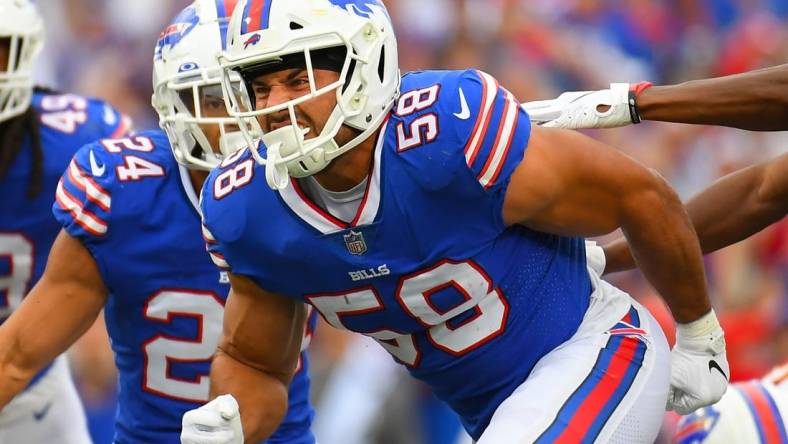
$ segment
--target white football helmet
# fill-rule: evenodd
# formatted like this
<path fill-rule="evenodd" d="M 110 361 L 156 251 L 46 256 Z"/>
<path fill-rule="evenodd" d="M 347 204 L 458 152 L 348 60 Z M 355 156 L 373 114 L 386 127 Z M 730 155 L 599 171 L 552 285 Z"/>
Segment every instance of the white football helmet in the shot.
<path fill-rule="evenodd" d="M 273 189 L 286 187 L 290 177 L 305 177 L 321 171 L 335 158 L 364 141 L 379 128 L 399 94 L 400 75 L 398 66 L 396 38 L 388 12 L 380 0 L 241 0 L 233 15 L 228 30 L 227 48 L 222 54 L 223 80 L 229 113 L 238 119 L 238 124 L 255 159 L 266 166 L 266 179 Z M 283 65 L 298 57 L 309 76 L 310 92 L 293 100 L 263 109 L 249 109 L 254 106 L 252 92 L 246 85 L 252 81 L 256 70 L 279 63 Z M 324 128 L 316 137 L 305 140 L 304 136 L 308 131 L 293 123 L 264 135 L 257 118 L 264 115 L 289 110 L 290 122 L 297 122 L 295 106 L 324 94 L 336 94 L 337 103 Z M 341 66 L 339 81 L 317 89 L 313 69 L 320 68 L 322 55 L 333 49 L 332 55 L 339 54 L 337 69 Z M 334 139 L 343 125 L 359 130 L 361 134 L 340 147 Z M 240 96 L 232 91 L 236 73 L 240 73 L 244 81 L 241 87 L 248 90 Z M 267 147 L 267 155 L 264 159 L 257 149 L 257 138 L 262 137 Z"/>
<path fill-rule="evenodd" d="M 244 146 L 244 138 L 237 128 L 235 119 L 227 116 L 221 81 L 221 69 L 218 62 L 218 55 L 222 50 L 230 16 L 236 0 L 196 0 L 182 11 L 162 32 L 156 46 L 154 57 L 152 104 L 159 116 L 160 127 L 167 133 L 175 158 L 183 165 L 192 168 L 209 170 L 219 164 L 223 157 Z M 209 140 L 200 125 L 219 125 L 219 154 L 215 153 Z M 240 78 L 236 78 L 235 85 L 239 84 Z"/>
<path fill-rule="evenodd" d="M 43 21 L 36 7 L 28 0 L 0 0 L 0 38 L 9 40 L 9 48 L 5 71 L 0 69 L 0 121 L 5 121 L 26 111 L 30 104 L 33 91 L 33 82 L 32 77 L 33 61 L 42 48 L 44 40 L 44 28 Z"/>

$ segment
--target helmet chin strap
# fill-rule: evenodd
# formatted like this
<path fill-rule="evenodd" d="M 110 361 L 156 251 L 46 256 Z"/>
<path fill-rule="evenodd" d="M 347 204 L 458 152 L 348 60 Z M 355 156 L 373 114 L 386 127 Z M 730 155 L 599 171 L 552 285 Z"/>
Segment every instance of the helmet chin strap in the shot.
<path fill-rule="evenodd" d="M 305 135 L 309 132 L 309 128 L 301 129 L 293 125 L 289 125 L 267 133 L 262 136 L 262 140 L 266 147 L 267 153 L 265 161 L 266 169 L 266 179 L 269 186 L 275 190 L 280 190 L 286 187 L 289 181 L 291 174 L 289 164 L 294 162 L 284 163 L 281 159 L 296 152 L 303 145 Z M 292 174 L 296 177 L 303 176 L 298 174 Z"/>
<path fill-rule="evenodd" d="M 271 145 L 267 145 L 267 155 L 265 173 L 266 180 L 270 188 L 274 190 L 281 190 L 287 187 L 289 181 L 289 177 L 286 166 L 280 163 L 281 161 L 281 157 L 280 152 L 281 142 L 278 142 Z"/>

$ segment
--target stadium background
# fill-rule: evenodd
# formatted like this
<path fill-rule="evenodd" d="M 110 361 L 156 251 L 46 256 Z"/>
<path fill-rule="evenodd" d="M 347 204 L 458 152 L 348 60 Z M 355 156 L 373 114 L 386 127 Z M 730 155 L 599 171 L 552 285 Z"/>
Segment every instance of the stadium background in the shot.
<path fill-rule="evenodd" d="M 479 67 L 496 76 L 523 101 L 550 98 L 565 90 L 605 88 L 610 81 L 649 81 L 664 83 L 727 74 L 788 62 L 788 0 L 386 0 L 398 32 L 401 70 Z M 39 0 L 47 29 L 47 45 L 37 64 L 38 82 L 64 90 L 102 97 L 133 117 L 139 130 L 157 126 L 150 104 L 151 54 L 158 34 L 170 17 L 187 4 L 187 0 Z M 375 346 L 324 327 L 319 329 L 311 349 L 315 398 L 319 400 L 317 434 L 322 443 L 454 443 L 457 423 L 419 386 L 409 381 Z M 734 381 L 758 376 L 788 357 L 788 224 L 785 220 L 750 239 L 706 258 L 712 296 L 727 333 L 730 364 Z M 685 199 L 722 175 L 788 150 L 788 133 L 753 133 L 719 128 L 649 123 L 630 128 L 590 132 L 663 173 Z M 97 444 L 110 443 L 114 410 L 115 372 L 103 327 L 98 324 L 71 352 L 71 360 Z M 638 272 L 616 275 L 611 280 L 646 304 L 669 325 L 667 311 Z M 673 420 L 667 415 L 665 429 L 668 434 Z"/>

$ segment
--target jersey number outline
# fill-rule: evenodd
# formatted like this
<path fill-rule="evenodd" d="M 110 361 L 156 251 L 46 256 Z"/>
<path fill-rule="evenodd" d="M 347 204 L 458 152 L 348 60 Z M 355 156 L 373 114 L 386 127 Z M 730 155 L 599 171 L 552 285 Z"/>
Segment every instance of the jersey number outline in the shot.
<path fill-rule="evenodd" d="M 235 166 L 219 174 L 214 180 L 213 193 L 215 200 L 220 200 L 228 195 L 237 189 L 249 184 L 254 176 L 254 159 L 248 159 Z"/>
<path fill-rule="evenodd" d="M 123 160 L 124 164 L 116 167 L 116 175 L 120 181 L 137 181 L 146 177 L 159 177 L 164 176 L 165 172 L 162 166 L 156 163 L 131 154 L 123 154 Z M 103 139 L 99 142 L 108 152 L 116 154 L 124 153 L 129 151 L 134 152 L 152 152 L 155 146 L 152 140 L 148 137 L 136 136 L 116 139 Z"/>
<path fill-rule="evenodd" d="M 396 126 L 397 138 L 397 151 L 401 152 L 409 150 L 434 141 L 438 136 L 440 129 L 438 116 L 434 111 L 413 119 L 407 127 L 403 121 Z M 436 84 L 426 88 L 410 91 L 402 95 L 398 101 L 396 108 L 396 115 L 404 117 L 433 106 L 439 96 L 440 84 Z"/>
<path fill-rule="evenodd" d="M 431 267 L 401 277 L 395 292 L 395 298 L 404 311 L 426 329 L 426 337 L 434 347 L 454 356 L 461 356 L 472 351 L 497 337 L 504 331 L 508 317 L 509 305 L 500 289 L 495 287 L 489 275 L 477 264 L 471 260 L 455 261 L 444 259 Z M 328 323 L 337 328 L 348 329 L 342 318 L 384 311 L 385 307 L 377 289 L 368 286 L 352 290 L 328 294 L 307 295 L 306 299 L 317 309 Z M 375 339 L 400 362 L 412 368 L 418 367 L 422 355 L 413 335 L 385 329 L 361 332 Z M 463 297 L 463 301 L 449 309 L 440 309 L 430 300 L 434 295 L 451 287 Z M 475 311 L 457 324 L 451 321 L 457 316 L 470 310 Z"/>
<path fill-rule="evenodd" d="M 7 318 L 21 303 L 27 291 L 33 276 L 35 247 L 33 243 L 27 237 L 20 233 L 0 232 L 0 260 L 7 260 L 9 265 L 9 274 L 0 276 L 0 320 Z"/>
<path fill-rule="evenodd" d="M 44 96 L 41 101 L 41 107 L 43 112 L 40 117 L 41 123 L 47 126 L 65 134 L 73 134 L 79 125 L 84 124 L 87 120 L 87 111 L 88 103 L 85 98 L 71 94 L 63 94 L 65 95 Z"/>
<path fill-rule="evenodd" d="M 163 397 L 190 402 L 205 402 L 209 400 L 209 392 L 210 378 L 208 373 L 198 375 L 193 379 L 183 379 L 171 375 L 171 364 L 176 363 L 189 363 L 210 362 L 217 348 L 222 326 L 224 303 L 214 292 L 183 289 L 163 289 L 151 296 L 144 305 L 143 315 L 147 320 L 170 325 L 177 318 L 191 318 L 197 321 L 197 333 L 195 338 L 176 337 L 161 333 L 153 336 L 143 343 L 142 348 L 144 357 L 142 385 L 144 391 Z"/>

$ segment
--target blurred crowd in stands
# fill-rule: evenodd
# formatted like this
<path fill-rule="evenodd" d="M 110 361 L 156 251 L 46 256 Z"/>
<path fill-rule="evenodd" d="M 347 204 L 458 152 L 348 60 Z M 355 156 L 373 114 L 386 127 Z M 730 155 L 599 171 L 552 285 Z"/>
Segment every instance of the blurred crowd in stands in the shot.
<path fill-rule="evenodd" d="M 402 71 L 437 68 L 446 69 L 478 67 L 494 75 L 522 101 L 551 98 L 565 90 L 602 89 L 612 81 L 669 83 L 739 72 L 788 62 L 788 0 L 384 0 L 396 24 Z M 39 62 L 38 83 L 69 91 L 102 97 L 133 117 L 139 130 L 158 126 L 150 105 L 152 53 L 159 31 L 188 0 L 39 0 L 39 5 L 46 19 L 48 41 Z M 734 381 L 760 376 L 788 355 L 788 223 L 784 220 L 748 240 L 707 257 L 706 264 L 713 300 L 727 333 L 729 357 Z M 331 376 L 333 370 L 363 360 L 365 348 L 375 347 L 324 327 L 318 330 L 312 346 L 315 398 L 322 398 L 317 415 L 329 418 L 318 425 L 324 436 L 345 436 L 341 442 L 397 443 L 401 442 L 450 443 L 457 429 L 451 415 L 431 405 L 424 388 L 410 385 L 408 390 L 390 390 L 405 384 L 402 370 L 376 370 L 365 378 L 371 386 L 366 396 L 386 402 L 385 413 L 369 418 L 369 427 L 352 432 L 341 428 L 343 414 L 364 405 Z M 723 175 L 788 150 L 788 133 L 752 133 L 722 128 L 648 123 L 626 128 L 589 132 L 663 173 L 685 199 Z M 114 369 L 105 334 L 98 325 L 70 354 L 98 444 L 111 442 L 115 384 Z M 637 271 L 613 276 L 609 279 L 642 301 L 672 330 L 668 311 Z M 391 424 L 414 424 L 403 436 Z M 389 360 L 362 365 L 387 366 Z M 419 409 L 411 407 L 415 399 L 421 400 Z M 351 441 L 349 433 L 362 434 Z M 335 444 L 329 437 L 322 444 Z"/>

